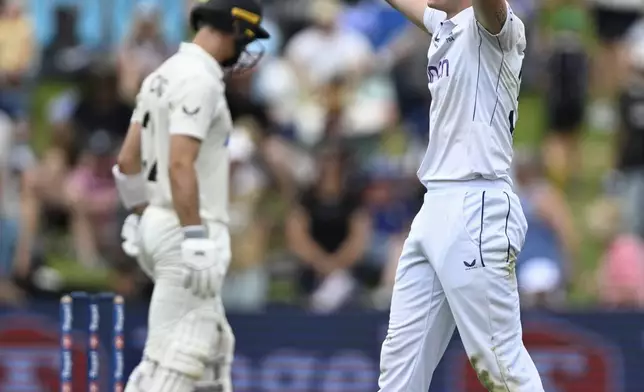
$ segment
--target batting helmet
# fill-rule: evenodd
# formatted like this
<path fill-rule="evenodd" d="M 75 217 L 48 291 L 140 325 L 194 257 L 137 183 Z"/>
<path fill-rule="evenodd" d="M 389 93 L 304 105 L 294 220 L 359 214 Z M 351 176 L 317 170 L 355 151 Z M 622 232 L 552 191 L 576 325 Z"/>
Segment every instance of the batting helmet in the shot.
<path fill-rule="evenodd" d="M 190 13 L 190 23 L 195 32 L 205 25 L 220 31 L 234 35 L 236 50 L 235 56 L 222 62 L 222 66 L 232 72 L 241 72 L 253 68 L 263 56 L 264 48 L 260 45 L 256 51 L 252 52 L 246 48 L 249 44 L 259 39 L 266 39 L 270 37 L 269 33 L 261 26 L 262 16 L 262 10 L 258 0 L 199 0 Z"/>
<path fill-rule="evenodd" d="M 262 9 L 258 0 L 198 0 L 197 4 L 193 7 L 190 16 L 190 24 L 194 30 L 198 30 L 201 25 L 206 24 L 223 31 L 233 33 L 237 25 L 241 28 L 241 32 L 247 38 L 252 40 L 259 39 L 266 39 L 271 36 L 260 24 L 262 20 Z"/>

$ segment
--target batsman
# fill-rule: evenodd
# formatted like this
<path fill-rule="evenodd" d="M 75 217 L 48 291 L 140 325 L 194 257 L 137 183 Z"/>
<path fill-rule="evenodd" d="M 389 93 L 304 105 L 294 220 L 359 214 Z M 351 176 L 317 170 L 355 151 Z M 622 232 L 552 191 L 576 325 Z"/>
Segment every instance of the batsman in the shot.
<path fill-rule="evenodd" d="M 183 43 L 178 52 L 143 81 L 129 130 L 113 172 L 122 202 L 132 213 L 125 221 L 122 231 L 124 251 L 137 259 L 141 267 L 156 282 L 149 309 L 148 334 L 142 360 L 131 374 L 125 392 L 190 392 L 201 390 L 228 392 L 232 391 L 231 370 L 235 341 L 221 302 L 220 291 L 231 257 L 227 210 L 229 187 L 228 139 L 233 129 L 231 117 L 224 93 L 225 75 L 252 67 L 261 57 L 261 52 L 251 53 L 246 47 L 255 40 L 268 38 L 269 34 L 261 25 L 262 7 L 254 0 L 200 0 L 190 13 L 190 24 L 196 33 L 192 43 Z"/>

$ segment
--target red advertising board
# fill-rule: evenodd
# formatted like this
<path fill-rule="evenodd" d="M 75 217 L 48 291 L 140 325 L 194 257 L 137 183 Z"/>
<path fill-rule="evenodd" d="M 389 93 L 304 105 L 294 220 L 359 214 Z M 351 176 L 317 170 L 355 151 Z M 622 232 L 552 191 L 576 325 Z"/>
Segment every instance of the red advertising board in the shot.
<path fill-rule="evenodd" d="M 555 323 L 531 323 L 524 326 L 524 342 L 539 371 L 545 391 L 552 392 L 622 392 L 621 377 L 622 366 L 621 356 L 618 349 L 600 337 L 568 324 L 557 322 Z M 486 392 L 479 382 L 476 375 L 463 351 L 459 350 L 453 359 L 456 363 L 448 368 L 457 373 L 448 376 L 454 383 L 454 392 Z"/>
<path fill-rule="evenodd" d="M 0 366 L 0 389 L 8 391 L 59 391 L 60 357 L 58 329 L 55 324 L 49 319 L 36 316 L 19 316 L 13 315 L 0 320 Z M 73 361 L 72 374 L 73 381 L 72 390 L 77 391 L 86 390 L 86 375 L 87 365 L 84 353 L 85 338 L 81 335 L 73 336 L 73 340 L 64 344 L 71 344 Z"/>

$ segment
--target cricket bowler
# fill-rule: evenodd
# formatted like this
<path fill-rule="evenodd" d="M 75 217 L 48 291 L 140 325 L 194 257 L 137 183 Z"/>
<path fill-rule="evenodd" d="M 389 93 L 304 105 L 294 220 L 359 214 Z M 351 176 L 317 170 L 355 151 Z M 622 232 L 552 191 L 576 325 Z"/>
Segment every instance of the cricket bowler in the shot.
<path fill-rule="evenodd" d="M 526 40 L 524 26 L 505 0 L 386 0 L 431 36 L 427 72 L 431 96 L 429 144 L 417 176 L 427 189 L 423 205 L 413 222 L 397 267 L 387 336 L 382 346 L 379 390 L 383 392 L 427 392 L 434 372 L 457 326 L 471 363 L 485 389 L 496 392 L 544 392 L 538 372 L 523 343 L 515 265 L 516 257 L 523 245 L 527 229 L 527 223 L 510 177 L 513 134 L 518 115 L 518 99 Z"/>
<path fill-rule="evenodd" d="M 137 258 L 142 268 L 156 282 L 149 309 L 148 332 L 143 358 L 130 377 L 125 392 L 153 392 L 232 391 L 231 369 L 234 347 L 234 336 L 226 318 L 220 296 L 221 286 L 231 258 L 227 211 L 229 187 L 228 139 L 233 129 L 230 112 L 224 94 L 224 77 L 227 72 L 250 67 L 261 57 L 261 52 L 254 55 L 245 49 L 254 40 L 269 38 L 269 33 L 261 26 L 262 12 L 259 3 L 254 0 L 200 0 L 191 11 L 190 22 L 196 34 L 192 43 L 183 43 L 178 52 L 144 80 L 138 97 L 130 128 L 113 172 L 123 205 L 134 212 L 126 220 L 122 230 L 124 252 Z"/>

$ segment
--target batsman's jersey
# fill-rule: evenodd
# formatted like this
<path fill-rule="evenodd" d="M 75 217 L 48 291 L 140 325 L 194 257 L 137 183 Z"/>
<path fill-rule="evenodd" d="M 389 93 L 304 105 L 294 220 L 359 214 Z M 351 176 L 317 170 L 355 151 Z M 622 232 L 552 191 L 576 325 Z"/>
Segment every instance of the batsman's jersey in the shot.
<path fill-rule="evenodd" d="M 428 53 L 428 63 L 427 72 L 432 100 L 430 111 L 429 144 L 418 174 L 420 181 L 427 186 L 432 181 L 456 181 L 480 178 L 489 179 L 501 179 L 511 184 L 510 169 L 513 151 L 512 138 L 518 115 L 518 100 L 522 65 L 526 44 L 524 24 L 508 7 L 507 21 L 499 34 L 495 35 L 489 33 L 476 21 L 472 6 L 448 20 L 444 12 L 427 8 L 424 17 L 424 24 L 433 37 Z"/>
<path fill-rule="evenodd" d="M 229 159 L 226 145 L 232 130 L 232 121 L 224 93 L 223 71 L 218 63 L 198 45 L 184 42 L 176 54 L 145 79 L 137 98 L 137 105 L 131 121 L 143 124 L 142 137 L 142 157 L 147 175 L 150 205 L 171 209 L 173 206 L 169 175 L 169 161 L 170 141 L 172 135 L 182 135 L 192 137 L 201 141 L 200 151 L 195 165 L 199 190 L 200 216 L 206 220 L 228 222 L 227 206 L 228 201 Z"/>

